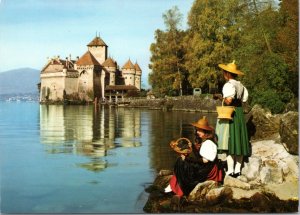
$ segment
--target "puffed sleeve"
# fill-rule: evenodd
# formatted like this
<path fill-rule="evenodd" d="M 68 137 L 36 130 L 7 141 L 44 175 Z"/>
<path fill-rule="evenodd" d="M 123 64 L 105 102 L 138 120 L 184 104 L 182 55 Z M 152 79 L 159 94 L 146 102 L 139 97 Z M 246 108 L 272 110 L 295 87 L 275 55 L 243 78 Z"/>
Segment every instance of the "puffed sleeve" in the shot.
<path fill-rule="evenodd" d="M 210 161 L 214 161 L 215 157 L 216 159 L 217 153 L 217 147 L 215 143 L 210 140 L 207 140 L 203 142 L 201 146 L 199 154 L 204 158 Z"/>
<path fill-rule="evenodd" d="M 244 91 L 242 101 L 245 102 L 248 100 L 248 94 L 249 96 L 248 91 L 246 88 L 246 87 L 244 87 Z"/>
<path fill-rule="evenodd" d="M 233 84 L 232 84 L 228 82 L 226 84 L 225 82 L 225 86 L 224 84 L 222 91 L 224 99 L 225 98 L 229 97 L 234 98 L 236 91 L 236 90 Z"/>

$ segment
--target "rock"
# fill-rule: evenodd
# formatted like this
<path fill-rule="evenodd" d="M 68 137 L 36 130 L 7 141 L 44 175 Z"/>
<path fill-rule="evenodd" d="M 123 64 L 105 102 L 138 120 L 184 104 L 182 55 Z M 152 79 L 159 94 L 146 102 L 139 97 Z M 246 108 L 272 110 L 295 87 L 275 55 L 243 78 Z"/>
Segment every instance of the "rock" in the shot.
<path fill-rule="evenodd" d="M 208 204 L 211 205 L 213 205 L 219 203 L 221 200 L 226 199 L 228 199 L 227 200 L 232 198 L 232 189 L 228 187 L 221 187 L 213 189 L 212 189 L 206 194 L 205 199 L 206 199 Z"/>
<path fill-rule="evenodd" d="M 257 192 L 250 198 L 253 206 L 253 210 L 257 212 L 266 212 L 271 211 L 271 208 L 273 205 L 270 199 L 265 195 L 263 193 Z M 263 211 L 262 209 L 263 207 Z"/>
<path fill-rule="evenodd" d="M 214 181 L 209 180 L 202 183 L 199 183 L 191 192 L 188 197 L 189 200 L 196 201 L 194 200 L 202 201 L 204 200 L 207 193 L 212 189 L 217 187 L 218 185 L 218 183 Z"/>
<path fill-rule="evenodd" d="M 263 167 L 260 172 L 260 175 L 261 183 L 266 184 L 268 184 L 271 180 L 271 171 L 269 167 Z"/>
<path fill-rule="evenodd" d="M 297 192 L 293 189 L 294 185 L 297 181 L 292 182 L 289 184 L 282 184 L 279 186 L 285 186 L 279 190 L 283 191 L 288 185 L 293 199 L 284 196 L 284 200 L 279 198 L 275 195 L 277 185 L 273 184 L 273 188 L 270 183 L 267 191 L 263 187 L 247 190 L 243 188 L 230 187 L 225 184 L 220 187 L 215 181 L 208 181 L 198 184 L 187 199 L 184 197 L 180 197 L 175 195 L 162 193 L 159 189 L 162 185 L 168 181 L 169 176 L 157 176 L 154 182 L 152 191 L 150 192 L 148 200 L 144 207 L 144 211 L 150 213 L 259 213 L 263 212 L 268 213 L 281 213 L 298 212 L 298 199 Z M 227 177 L 227 183 L 229 179 L 236 185 L 239 180 L 231 177 Z M 271 162 L 270 166 L 274 165 Z"/>
<path fill-rule="evenodd" d="M 298 155 L 298 112 L 289 112 L 287 113 L 282 115 L 280 122 L 280 126 L 279 133 L 281 137 L 281 142 L 285 144 L 286 148 L 289 153 Z"/>
<path fill-rule="evenodd" d="M 248 116 L 249 119 L 247 125 L 251 124 L 252 126 L 251 130 L 253 131 L 251 137 L 252 135 L 254 139 L 264 139 L 272 137 L 274 134 L 278 133 L 279 129 L 280 121 L 280 115 L 272 115 L 270 111 L 265 109 L 262 109 L 260 105 L 255 105 L 249 113 Z"/>
<path fill-rule="evenodd" d="M 299 103 L 298 99 L 296 98 L 293 99 L 287 104 L 285 109 L 284 112 L 286 113 L 290 111 L 294 111 L 296 112 L 298 111 Z"/>
<path fill-rule="evenodd" d="M 261 158 L 253 156 L 249 158 L 249 162 L 244 164 L 245 165 L 243 169 L 242 170 L 242 174 L 249 180 L 253 180 L 257 177 L 258 177 L 260 169 L 262 162 Z"/>
<path fill-rule="evenodd" d="M 298 156 L 288 156 L 288 157 L 284 159 L 285 164 L 287 165 L 290 171 L 289 173 L 296 178 L 299 178 L 299 160 Z"/>
<path fill-rule="evenodd" d="M 224 186 L 233 187 L 242 188 L 240 189 L 249 190 L 251 187 L 252 186 L 248 183 L 242 181 L 237 178 L 234 178 L 230 176 L 225 176 L 224 181 Z"/>
<path fill-rule="evenodd" d="M 162 176 L 166 176 L 174 174 L 173 173 L 173 171 L 169 170 L 160 170 L 159 175 Z"/>
<path fill-rule="evenodd" d="M 283 175 L 282 168 L 278 165 L 276 161 L 272 159 L 268 160 L 265 161 L 265 165 L 270 171 L 270 181 L 268 182 L 272 183 L 276 183 L 279 184 L 283 182 Z"/>
<path fill-rule="evenodd" d="M 259 189 L 253 189 L 246 191 L 245 190 L 240 188 L 233 187 L 231 188 L 232 192 L 232 199 L 235 200 L 244 199 L 248 199 L 252 197 L 256 192 L 261 192 L 261 190 Z"/>
<path fill-rule="evenodd" d="M 282 172 L 282 177 L 286 177 L 291 175 L 296 178 L 298 178 L 299 173 L 298 160 L 299 160 L 298 156 L 296 156 L 292 155 L 287 152 L 282 144 L 275 143 L 275 141 L 271 140 L 265 140 L 261 141 L 253 142 L 252 147 L 253 154 L 260 159 L 261 159 L 262 163 L 259 164 L 261 167 L 266 166 L 266 162 L 270 165 L 272 164 L 267 160 L 272 160 L 276 162 L 277 168 L 282 170 L 277 170 L 273 168 L 269 170 Z M 256 169 L 257 164 L 253 163 L 253 159 L 258 159 L 253 156 L 249 158 L 249 163 L 246 163 L 245 166 L 242 171 L 243 174 L 253 180 L 253 177 L 251 177 L 252 173 L 251 174 L 251 169 Z"/>

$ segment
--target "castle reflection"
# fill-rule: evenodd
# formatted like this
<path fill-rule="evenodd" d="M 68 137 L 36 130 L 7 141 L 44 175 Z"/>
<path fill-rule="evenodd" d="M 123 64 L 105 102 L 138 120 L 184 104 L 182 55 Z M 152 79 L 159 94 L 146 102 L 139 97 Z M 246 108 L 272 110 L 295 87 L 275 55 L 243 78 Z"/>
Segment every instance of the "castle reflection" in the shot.
<path fill-rule="evenodd" d="M 48 153 L 55 154 L 63 153 L 68 154 L 74 154 L 88 159 L 88 161 L 75 165 L 86 170 L 97 172 L 109 167 L 116 165 L 131 168 L 133 164 L 138 163 L 145 169 L 147 165 L 157 173 L 162 169 L 172 169 L 175 161 L 178 155 L 170 148 L 169 144 L 171 140 L 175 140 L 182 136 L 194 141 L 194 128 L 189 124 L 196 121 L 203 116 L 203 113 L 195 112 L 170 111 L 137 109 L 131 108 L 99 107 L 95 109 L 93 105 L 87 106 L 82 106 L 40 105 L 40 133 L 41 143 L 45 144 L 45 149 Z M 128 154 L 122 152 L 116 155 L 114 149 L 118 147 L 140 147 L 139 150 Z M 214 123 L 216 116 L 212 114 L 205 114 L 208 118 L 210 123 Z"/>
<path fill-rule="evenodd" d="M 86 156 L 90 158 L 90 162 L 76 165 L 91 171 L 100 171 L 109 166 L 104 158 L 107 154 L 107 150 L 119 147 L 136 147 L 141 146 L 140 138 L 141 134 L 141 115 L 140 111 L 134 111 L 124 108 L 106 107 L 108 108 L 89 106 L 73 106 L 51 105 L 40 105 L 40 133 L 41 143 L 45 144 L 47 152 L 52 154 L 65 153 L 69 153 Z"/>

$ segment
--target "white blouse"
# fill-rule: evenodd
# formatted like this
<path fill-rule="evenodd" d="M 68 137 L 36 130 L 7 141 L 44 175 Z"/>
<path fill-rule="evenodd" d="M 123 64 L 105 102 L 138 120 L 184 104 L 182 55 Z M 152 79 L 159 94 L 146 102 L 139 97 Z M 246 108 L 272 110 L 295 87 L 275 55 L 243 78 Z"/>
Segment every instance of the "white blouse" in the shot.
<path fill-rule="evenodd" d="M 237 81 L 233 79 L 230 79 L 223 87 L 222 91 L 223 95 L 224 98 L 229 97 L 234 98 L 237 93 L 237 98 L 240 99 L 243 93 L 243 95 L 242 102 L 246 102 L 248 99 L 248 90 L 244 87 L 240 81 Z M 243 91 L 243 89 L 244 90 L 244 94 Z"/>
<path fill-rule="evenodd" d="M 217 148 L 216 144 L 212 141 L 211 140 L 208 140 L 204 141 L 201 145 L 201 146 L 199 154 L 204 158 L 207 160 L 212 161 L 216 158 L 217 154 Z"/>

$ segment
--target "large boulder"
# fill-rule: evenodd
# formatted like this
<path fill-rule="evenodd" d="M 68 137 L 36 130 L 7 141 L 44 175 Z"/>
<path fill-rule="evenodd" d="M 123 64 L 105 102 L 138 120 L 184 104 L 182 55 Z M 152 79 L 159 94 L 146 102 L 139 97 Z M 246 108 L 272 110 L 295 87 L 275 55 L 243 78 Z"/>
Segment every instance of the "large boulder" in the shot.
<path fill-rule="evenodd" d="M 298 156 L 298 112 L 289 112 L 287 113 L 282 115 L 282 116 L 280 120 L 280 126 L 279 133 L 281 137 L 281 142 L 285 144 L 287 151 L 292 154 L 297 154 Z"/>
<path fill-rule="evenodd" d="M 259 105 L 255 105 L 252 109 L 248 114 L 246 118 L 249 134 L 253 139 L 269 139 L 275 135 L 279 132 L 280 122 L 280 115 L 272 115 L 272 114 L 268 109 L 264 109 Z"/>

